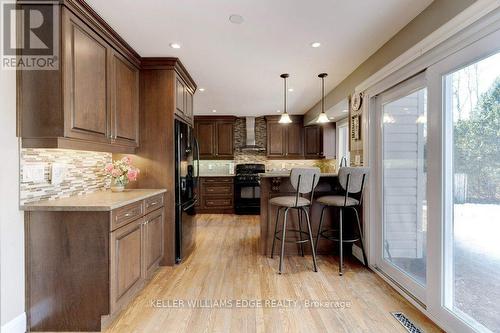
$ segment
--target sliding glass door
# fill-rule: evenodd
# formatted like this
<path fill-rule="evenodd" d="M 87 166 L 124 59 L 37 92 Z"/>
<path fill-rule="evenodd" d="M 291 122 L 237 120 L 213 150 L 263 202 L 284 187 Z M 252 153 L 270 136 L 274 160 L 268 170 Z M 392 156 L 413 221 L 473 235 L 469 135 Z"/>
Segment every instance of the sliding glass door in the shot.
<path fill-rule="evenodd" d="M 499 240 L 500 232 L 500 59 L 499 44 L 496 38 L 497 44 L 481 41 L 431 68 L 433 79 L 441 84 L 441 93 L 443 140 L 442 170 L 444 183 L 442 189 L 443 198 L 442 233 L 442 292 L 441 307 L 458 320 L 478 331 L 491 332 L 500 332 L 500 244 Z"/>
<path fill-rule="evenodd" d="M 374 267 L 418 306 L 449 332 L 500 332 L 500 60 L 500 20 L 497 28 L 479 38 L 455 46 L 455 50 L 431 63 L 426 70 L 415 76 L 379 93 L 372 93 L 370 111 L 374 113 L 372 125 L 374 145 L 372 163 L 371 217 L 374 231 L 371 237 L 375 254 L 371 256 Z M 379 88 L 392 85 L 388 78 Z"/>
<path fill-rule="evenodd" d="M 381 243 L 380 248 L 382 252 L 377 264 L 379 268 L 401 286 L 406 289 L 422 303 L 425 299 L 426 271 L 426 236 L 427 212 L 426 193 L 427 101 L 427 92 L 424 76 L 422 75 L 405 82 L 382 94 L 377 97 L 377 107 L 380 116 L 378 120 L 380 125 L 379 138 L 381 151 L 379 173 L 381 180 L 380 186 L 381 194 L 381 226 L 380 231 Z"/>

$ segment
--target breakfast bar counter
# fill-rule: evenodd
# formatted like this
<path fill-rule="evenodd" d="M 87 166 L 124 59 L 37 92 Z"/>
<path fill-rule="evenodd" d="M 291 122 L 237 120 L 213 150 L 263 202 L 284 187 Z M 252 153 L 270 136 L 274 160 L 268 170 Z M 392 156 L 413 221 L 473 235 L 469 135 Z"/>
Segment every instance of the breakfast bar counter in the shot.
<path fill-rule="evenodd" d="M 290 172 L 268 172 L 259 174 L 260 178 L 260 197 L 261 202 L 260 225 L 261 230 L 260 235 L 260 250 L 263 255 L 269 256 L 271 252 L 274 228 L 276 219 L 277 207 L 269 204 L 269 200 L 274 197 L 281 196 L 294 196 L 295 192 L 289 180 Z M 326 195 L 339 194 L 341 190 L 336 173 L 322 173 L 314 194 L 314 198 Z M 312 233 L 315 241 L 318 227 L 321 210 L 320 204 L 313 204 L 310 213 Z M 324 228 L 332 228 L 333 221 L 337 221 L 338 211 L 331 209 L 325 209 Z M 336 248 L 336 244 L 326 240 L 322 240 L 318 247 L 318 254 L 331 254 Z M 288 216 L 288 226 L 292 229 L 298 229 L 298 215 L 296 211 L 290 210 Z M 300 245 L 293 243 L 286 243 L 285 255 L 297 255 L 300 251 Z M 310 254 L 310 247 L 305 245 L 304 249 L 306 254 Z M 294 233 L 290 232 L 286 239 L 293 239 Z M 278 229 L 280 229 L 283 214 L 280 214 L 280 223 Z M 278 245 L 276 246 L 275 253 L 279 253 Z"/>

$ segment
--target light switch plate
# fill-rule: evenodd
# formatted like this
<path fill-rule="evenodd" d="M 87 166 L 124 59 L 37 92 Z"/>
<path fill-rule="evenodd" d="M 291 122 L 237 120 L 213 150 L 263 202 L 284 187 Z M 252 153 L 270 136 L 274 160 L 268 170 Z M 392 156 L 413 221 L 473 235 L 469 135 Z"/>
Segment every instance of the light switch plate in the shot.
<path fill-rule="evenodd" d="M 45 181 L 45 165 L 40 163 L 31 163 L 29 164 L 25 164 L 24 163 L 22 172 L 23 170 L 22 182 L 26 182 L 41 183 Z"/>
<path fill-rule="evenodd" d="M 361 163 L 360 155 L 355 155 L 355 165 L 360 165 Z"/>
<path fill-rule="evenodd" d="M 62 183 L 65 179 L 67 170 L 67 166 L 66 164 L 58 163 L 53 163 L 51 167 L 51 184 L 56 185 Z"/>

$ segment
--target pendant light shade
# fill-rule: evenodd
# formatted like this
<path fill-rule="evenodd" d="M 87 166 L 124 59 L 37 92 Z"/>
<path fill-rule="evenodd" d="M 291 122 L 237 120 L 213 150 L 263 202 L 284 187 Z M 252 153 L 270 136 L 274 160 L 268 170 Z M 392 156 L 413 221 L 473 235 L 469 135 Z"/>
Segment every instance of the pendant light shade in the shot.
<path fill-rule="evenodd" d="M 286 124 L 293 122 L 287 112 L 287 84 L 286 80 L 289 76 L 289 74 L 284 73 L 286 74 L 281 74 L 280 77 L 284 79 L 284 109 L 283 107 L 284 112 L 281 116 L 279 122 L 279 123 Z"/>
<path fill-rule="evenodd" d="M 325 73 L 322 73 L 317 76 L 320 77 L 322 81 L 322 93 L 321 108 L 321 112 L 316 122 L 319 123 L 329 123 L 330 121 L 328 117 L 325 112 L 324 107 L 324 78 L 329 74 Z"/>

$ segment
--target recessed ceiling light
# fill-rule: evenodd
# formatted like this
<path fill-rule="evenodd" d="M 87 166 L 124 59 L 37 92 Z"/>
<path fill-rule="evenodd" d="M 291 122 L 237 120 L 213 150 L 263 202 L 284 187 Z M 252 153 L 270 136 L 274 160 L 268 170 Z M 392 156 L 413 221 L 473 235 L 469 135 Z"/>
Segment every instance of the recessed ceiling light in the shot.
<path fill-rule="evenodd" d="M 211 111 L 214 113 L 216 113 L 218 111 L 214 109 L 214 110 Z"/>
<path fill-rule="evenodd" d="M 171 48 L 177 49 L 181 48 L 181 45 L 177 43 L 171 43 L 169 44 Z"/>
<path fill-rule="evenodd" d="M 310 44 L 312 46 L 310 47 L 317 48 L 321 46 L 321 43 L 319 42 L 314 42 Z"/>
<path fill-rule="evenodd" d="M 344 113 L 347 113 L 349 111 L 346 109 L 341 111 Z"/>
<path fill-rule="evenodd" d="M 205 90 L 205 88 L 199 88 L 200 93 L 201 92 L 204 92 Z"/>
<path fill-rule="evenodd" d="M 229 16 L 229 21 L 234 24 L 241 24 L 244 22 L 244 18 L 241 15 L 235 14 Z"/>
<path fill-rule="evenodd" d="M 292 88 L 288 88 L 289 93 L 290 92 L 293 92 L 295 90 Z"/>

